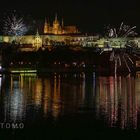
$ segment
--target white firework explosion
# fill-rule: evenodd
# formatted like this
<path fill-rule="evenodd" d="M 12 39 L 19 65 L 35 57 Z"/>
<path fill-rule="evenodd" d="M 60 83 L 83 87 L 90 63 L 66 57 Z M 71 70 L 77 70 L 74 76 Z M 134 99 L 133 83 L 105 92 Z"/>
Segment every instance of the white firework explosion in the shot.
<path fill-rule="evenodd" d="M 13 13 L 12 15 L 7 17 L 8 18 L 5 18 L 3 27 L 3 31 L 5 35 L 9 35 L 18 36 L 24 35 L 28 30 L 28 27 L 24 24 L 22 16 L 21 18 L 19 18 L 15 15 Z"/>
<path fill-rule="evenodd" d="M 111 38 L 124 37 L 124 38 L 130 36 L 135 36 L 138 34 L 135 32 L 136 26 L 130 27 L 132 26 L 126 25 L 122 22 L 119 28 L 118 29 L 116 28 L 110 28 L 110 26 L 107 27 L 107 36 Z"/>

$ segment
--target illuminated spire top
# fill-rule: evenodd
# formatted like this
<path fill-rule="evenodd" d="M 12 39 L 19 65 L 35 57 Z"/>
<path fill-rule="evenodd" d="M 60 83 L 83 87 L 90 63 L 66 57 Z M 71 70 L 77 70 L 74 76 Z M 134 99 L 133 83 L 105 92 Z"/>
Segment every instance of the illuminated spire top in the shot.
<path fill-rule="evenodd" d="M 55 24 L 59 24 L 58 17 L 57 18 L 57 13 L 55 14 L 55 18 L 54 22 Z"/>
<path fill-rule="evenodd" d="M 37 38 L 39 35 L 38 29 L 37 27 L 36 36 Z"/>
<path fill-rule="evenodd" d="M 61 22 L 63 28 L 64 25 L 64 22 L 62 17 L 62 24 Z"/>
<path fill-rule="evenodd" d="M 55 23 L 58 19 L 57 18 L 57 12 L 55 15 Z"/>
<path fill-rule="evenodd" d="M 47 20 L 45 16 L 45 26 L 50 26 L 50 23 L 48 19 Z"/>

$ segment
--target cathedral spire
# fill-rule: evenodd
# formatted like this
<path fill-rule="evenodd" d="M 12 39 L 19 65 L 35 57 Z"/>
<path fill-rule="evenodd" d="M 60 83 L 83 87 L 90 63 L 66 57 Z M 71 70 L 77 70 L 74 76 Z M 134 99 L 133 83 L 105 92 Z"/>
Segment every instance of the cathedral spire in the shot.
<path fill-rule="evenodd" d="M 38 29 L 37 27 L 36 36 L 37 38 L 39 35 Z"/>
<path fill-rule="evenodd" d="M 47 24 L 47 20 L 45 16 L 45 19 L 44 26 L 48 25 Z"/>
<path fill-rule="evenodd" d="M 55 22 L 57 22 L 58 21 L 57 14 L 56 12 L 55 17 Z"/>
<path fill-rule="evenodd" d="M 49 23 L 47 19 L 46 18 L 45 16 L 44 30 L 45 35 L 47 32 L 48 34 L 50 24 Z"/>
<path fill-rule="evenodd" d="M 63 28 L 64 26 L 64 22 L 62 17 L 62 24 L 61 22 L 62 26 Z"/>

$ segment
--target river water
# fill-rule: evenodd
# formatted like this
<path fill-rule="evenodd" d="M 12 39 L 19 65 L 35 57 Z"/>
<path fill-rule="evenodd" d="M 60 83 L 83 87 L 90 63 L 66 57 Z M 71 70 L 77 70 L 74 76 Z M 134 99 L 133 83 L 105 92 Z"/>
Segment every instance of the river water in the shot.
<path fill-rule="evenodd" d="M 139 73 L 134 76 L 126 75 L 128 76 L 104 76 L 96 75 L 96 73 L 88 73 L 68 74 L 70 73 L 58 74 L 56 73 L 44 75 L 38 75 L 34 73 L 30 74 L 23 74 L 1 75 L 0 78 L 0 122 L 5 124 L 8 123 L 24 123 L 24 129 L 9 129 L 4 126 L 6 128 L 0 128 L 0 133 L 2 137 L 6 135 L 20 138 L 21 137 L 25 139 L 29 138 L 30 139 L 40 138 L 44 138 L 44 136 L 49 139 L 89 139 L 93 138 L 106 137 L 108 138 L 114 136 L 119 138 L 123 136 L 126 137 L 132 137 L 132 140 L 138 134 L 140 127 L 140 77 Z"/>

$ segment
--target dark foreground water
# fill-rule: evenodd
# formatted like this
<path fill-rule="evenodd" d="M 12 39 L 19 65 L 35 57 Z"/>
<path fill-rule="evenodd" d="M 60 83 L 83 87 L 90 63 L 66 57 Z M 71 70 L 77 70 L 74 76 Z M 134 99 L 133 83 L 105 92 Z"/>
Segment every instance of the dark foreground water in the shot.
<path fill-rule="evenodd" d="M 58 140 L 89 139 L 103 139 L 107 138 L 110 139 L 121 138 L 134 139 L 138 139 L 139 135 L 140 127 L 140 78 L 138 74 L 134 77 L 128 75 L 124 77 L 122 76 L 98 76 L 94 73 L 64 74 L 55 74 L 42 75 L 30 74 L 1 75 L 0 80 L 0 121 L 1 125 L 0 132 L 0 137 L 3 138 L 9 137 L 11 139 L 47 139 L 49 140 L 54 139 Z M 24 124 L 24 128 L 11 128 L 13 124 L 18 124 Z"/>

